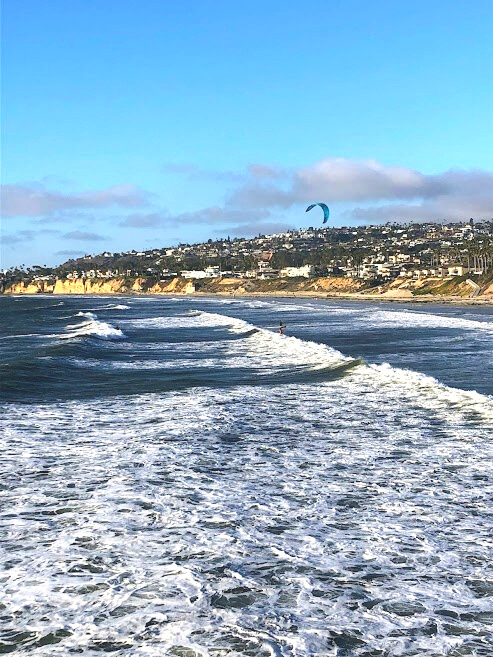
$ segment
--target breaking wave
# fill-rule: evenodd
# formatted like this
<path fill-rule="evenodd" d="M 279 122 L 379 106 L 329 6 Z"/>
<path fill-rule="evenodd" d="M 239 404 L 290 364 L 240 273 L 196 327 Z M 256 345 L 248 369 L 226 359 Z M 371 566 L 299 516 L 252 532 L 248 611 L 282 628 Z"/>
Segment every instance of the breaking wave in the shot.
<path fill-rule="evenodd" d="M 350 370 L 361 364 L 355 371 L 351 380 L 360 384 L 377 386 L 383 394 L 393 397 L 396 403 L 404 401 L 426 408 L 431 411 L 454 413 L 463 416 L 470 414 L 475 418 L 493 424 L 493 398 L 474 391 L 467 391 L 446 386 L 434 378 L 412 370 L 394 367 L 387 363 L 377 365 L 364 363 L 362 359 L 352 359 L 326 345 L 289 336 L 283 335 L 253 326 L 245 321 L 214 313 L 203 313 L 195 319 L 210 325 L 224 324 L 232 331 L 250 339 L 244 343 L 251 364 L 259 363 L 274 370 L 281 366 L 297 367 L 303 366 L 328 370 L 340 366 L 340 371 Z"/>
<path fill-rule="evenodd" d="M 118 304 L 114 305 L 110 305 L 105 308 L 106 309 L 111 310 L 109 309 L 120 310 L 126 310 L 130 309 L 130 306 L 129 305 L 121 304 Z"/>
<path fill-rule="evenodd" d="M 484 321 L 474 320 L 460 317 L 421 312 L 413 310 L 404 309 L 400 311 L 380 310 L 371 314 L 371 321 L 382 326 L 407 327 L 432 328 L 446 328 L 459 329 L 471 331 L 481 331 L 493 333 L 493 323 L 490 319 L 485 317 Z"/>
<path fill-rule="evenodd" d="M 372 322 L 390 327 L 380 335 L 397 340 L 393 364 L 374 364 L 369 350 L 363 360 L 345 355 L 365 346 L 355 333 L 337 348 L 260 327 L 272 317 L 271 309 L 259 306 L 134 297 L 131 312 L 109 315 L 106 298 L 90 313 L 85 299 L 67 298 L 62 318 L 49 309 L 32 318 L 27 310 L 10 331 L 19 333 L 19 344 L 0 343 L 5 369 L 2 391 L 17 386 L 0 411 L 0 488 L 2 496 L 0 547 L 4 556 L 2 584 L 0 652 L 45 657 L 68 654 L 203 657 L 229 655 L 268 657 L 489 656 L 493 639 L 491 546 L 493 483 L 493 397 L 451 387 L 439 380 L 446 369 L 433 370 L 437 378 L 397 366 L 410 337 L 393 330 L 377 308 L 349 315 L 369 332 Z M 311 325 L 330 343 L 332 327 L 351 321 L 336 309 L 324 325 L 324 305 L 295 311 L 301 325 Z M 455 362 L 467 364 L 472 348 L 488 348 L 489 338 L 484 331 L 467 344 Z M 413 338 L 411 357 L 430 333 L 422 327 Z M 483 370 L 469 372 L 468 385 L 476 385 Z M 244 320 L 199 308 L 238 312 Z M 295 325 L 294 316 L 287 319 L 289 334 Z M 112 332 L 125 329 L 125 341 Z M 33 336 L 42 327 L 51 335 Z"/>
<path fill-rule="evenodd" d="M 76 338 L 91 337 L 103 340 L 111 340 L 126 337 L 120 328 L 114 326 L 110 323 L 99 320 L 96 314 L 89 312 L 84 312 L 80 311 L 76 316 L 80 316 L 87 319 L 77 324 L 67 325 L 68 332 L 59 336 L 60 339 L 70 340 Z"/>

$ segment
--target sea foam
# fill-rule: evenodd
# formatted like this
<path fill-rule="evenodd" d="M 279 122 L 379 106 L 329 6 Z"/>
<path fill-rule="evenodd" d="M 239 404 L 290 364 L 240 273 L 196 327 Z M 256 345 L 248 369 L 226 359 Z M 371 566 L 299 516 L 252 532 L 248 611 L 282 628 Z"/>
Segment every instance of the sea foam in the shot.
<path fill-rule="evenodd" d="M 124 333 L 121 329 L 114 326 L 110 323 L 99 320 L 96 314 L 89 312 L 80 312 L 76 315 L 86 318 L 86 320 L 76 324 L 67 325 L 68 332 L 57 337 L 63 339 L 71 339 L 85 337 L 91 337 L 106 340 L 110 340 L 124 337 Z"/>

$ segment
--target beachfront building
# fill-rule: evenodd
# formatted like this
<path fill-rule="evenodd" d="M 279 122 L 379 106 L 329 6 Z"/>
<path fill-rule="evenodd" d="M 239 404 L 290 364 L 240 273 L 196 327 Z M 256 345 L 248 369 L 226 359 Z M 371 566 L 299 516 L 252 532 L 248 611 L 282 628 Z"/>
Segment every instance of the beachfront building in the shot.
<path fill-rule="evenodd" d="M 389 263 L 378 263 L 376 267 L 377 267 L 377 275 L 384 278 L 397 277 L 399 273 L 400 269 L 400 265 L 393 264 Z"/>
<path fill-rule="evenodd" d="M 183 278 L 190 279 L 195 279 L 214 278 L 221 275 L 220 269 L 219 267 L 211 266 L 212 267 L 207 267 L 203 270 L 183 270 L 179 273 Z"/>
<path fill-rule="evenodd" d="M 309 278 L 315 275 L 315 266 L 307 264 L 303 266 L 297 267 L 286 267 L 281 269 L 279 273 L 280 277 L 302 277 Z"/>
<path fill-rule="evenodd" d="M 212 277 L 210 278 L 216 277 L 221 275 L 221 271 L 219 266 L 207 266 L 204 271 L 206 275 L 206 277 Z M 231 274 L 231 272 L 223 272 L 226 274 Z"/>
<path fill-rule="evenodd" d="M 257 278 L 261 280 L 268 280 L 275 279 L 279 278 L 279 272 L 278 270 L 268 269 L 267 268 L 257 273 Z"/>
<path fill-rule="evenodd" d="M 461 264 L 452 264 L 447 267 L 449 276 L 463 276 L 469 272 L 469 268 L 468 267 Z"/>
<path fill-rule="evenodd" d="M 207 276 L 204 270 L 183 270 L 179 273 L 183 278 L 190 279 L 202 279 L 207 277 Z"/>
<path fill-rule="evenodd" d="M 447 269 L 443 267 L 433 267 L 429 268 L 424 268 L 402 269 L 399 273 L 399 277 L 405 277 L 414 279 L 431 278 L 443 278 L 449 275 Z"/>

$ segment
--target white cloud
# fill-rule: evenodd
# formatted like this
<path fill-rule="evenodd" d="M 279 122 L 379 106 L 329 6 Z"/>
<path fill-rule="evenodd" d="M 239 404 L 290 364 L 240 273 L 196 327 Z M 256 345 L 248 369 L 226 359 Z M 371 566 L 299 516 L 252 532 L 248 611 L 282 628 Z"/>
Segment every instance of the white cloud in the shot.
<path fill-rule="evenodd" d="M 210 206 L 197 210 L 178 214 L 160 213 L 152 213 L 132 214 L 128 216 L 120 222 L 120 226 L 140 228 L 150 228 L 176 226 L 187 224 L 209 224 L 213 225 L 220 224 L 235 223 L 242 224 L 264 219 L 270 217 L 270 211 L 262 209 L 245 209 L 226 208 L 219 206 Z"/>
<path fill-rule="evenodd" d="M 43 235 L 51 235 L 55 236 L 60 235 L 60 231 L 53 229 L 44 229 L 38 230 L 24 229 L 10 234 L 2 235 L 2 244 L 7 245 L 21 243 L 31 242 Z"/>
<path fill-rule="evenodd" d="M 55 251 L 54 255 L 68 256 L 70 257 L 77 258 L 85 255 L 84 251 L 65 250 Z"/>
<path fill-rule="evenodd" d="M 229 226 L 225 226 L 221 229 L 217 229 L 213 232 L 217 235 L 223 235 L 230 234 L 235 236 L 250 237 L 261 234 L 266 235 L 278 233 L 284 233 L 295 228 L 293 225 L 281 222 L 253 222 Z"/>
<path fill-rule="evenodd" d="M 243 224 L 265 219 L 270 216 L 270 210 L 263 208 L 247 209 L 215 206 L 211 206 L 196 211 L 183 213 L 173 216 L 172 220 L 177 223 L 186 223 L 193 224 L 198 223 L 215 224 L 236 223 Z"/>
<path fill-rule="evenodd" d="M 145 195 L 139 188 L 133 185 L 117 185 L 101 190 L 95 190 L 78 193 L 63 193 L 49 190 L 39 183 L 30 185 L 2 185 L 1 190 L 1 203 L 2 217 L 38 217 L 52 215 L 60 211 L 73 209 L 104 208 L 115 206 L 128 207 L 137 207 L 146 205 Z"/>
<path fill-rule="evenodd" d="M 103 241 L 107 238 L 105 236 L 95 233 L 76 230 L 77 231 L 72 231 L 64 234 L 63 238 L 74 240 L 83 241 Z"/>
<path fill-rule="evenodd" d="M 286 209 L 292 206 L 322 201 L 329 203 L 370 203 L 368 207 L 357 207 L 345 215 L 370 221 L 393 218 L 396 211 L 404 220 L 412 217 L 418 220 L 431 218 L 456 220 L 471 216 L 484 219 L 493 216 L 493 172 L 474 170 L 452 170 L 433 175 L 425 174 L 409 168 L 385 166 L 373 160 L 359 161 L 336 158 L 327 158 L 310 166 L 294 169 L 269 168 L 262 165 L 250 165 L 250 178 L 230 193 L 226 201 L 226 207 L 249 209 Z"/>

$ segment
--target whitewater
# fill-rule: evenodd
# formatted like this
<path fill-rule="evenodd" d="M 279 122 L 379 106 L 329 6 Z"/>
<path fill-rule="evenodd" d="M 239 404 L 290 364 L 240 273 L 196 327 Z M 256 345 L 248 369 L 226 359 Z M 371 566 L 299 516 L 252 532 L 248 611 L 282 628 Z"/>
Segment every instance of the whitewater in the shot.
<path fill-rule="evenodd" d="M 84 655 L 211 657 L 240 655 L 287 657 L 476 656 L 493 655 L 493 314 L 490 309 L 302 300 L 135 297 L 36 297 L 0 297 L 1 436 L 0 441 L 0 653 L 47 656 Z M 287 327 L 285 336 L 276 332 L 280 319 Z"/>

